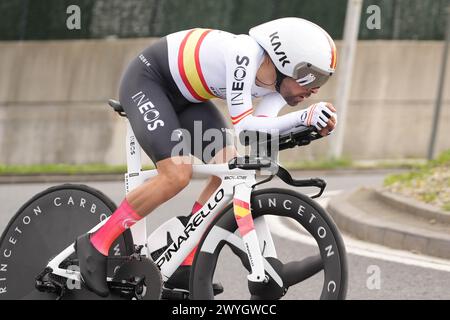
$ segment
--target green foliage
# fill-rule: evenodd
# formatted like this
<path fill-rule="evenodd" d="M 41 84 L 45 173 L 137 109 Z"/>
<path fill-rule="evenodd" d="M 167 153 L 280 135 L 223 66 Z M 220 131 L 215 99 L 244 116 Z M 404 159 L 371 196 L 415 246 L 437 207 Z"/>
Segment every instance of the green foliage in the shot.
<path fill-rule="evenodd" d="M 74 175 L 77 174 L 120 174 L 125 173 L 127 169 L 125 165 L 116 165 L 116 166 L 101 164 L 69 165 L 71 164 L 45 164 L 41 165 L 0 165 L 0 175 L 21 175 L 54 174 Z M 142 169 L 146 170 L 152 168 L 151 166 L 146 166 Z"/>
<path fill-rule="evenodd" d="M 392 185 L 397 182 L 405 185 L 409 184 L 413 181 L 423 179 L 432 173 L 432 169 L 438 167 L 450 167 L 450 150 L 446 150 L 440 154 L 437 158 L 422 165 L 415 165 L 413 171 L 408 172 L 399 174 L 395 174 L 387 176 L 384 181 L 384 185 L 388 186 Z M 448 184 L 450 187 L 450 180 Z"/>
<path fill-rule="evenodd" d="M 442 208 L 442 209 L 446 211 L 450 211 L 450 202 L 448 202 L 444 204 Z"/>
<path fill-rule="evenodd" d="M 334 159 L 336 158 L 328 159 L 325 158 L 320 160 L 314 161 L 303 161 L 283 163 L 288 169 L 313 170 L 318 169 L 323 170 L 335 169 L 352 168 L 353 164 L 352 160 L 348 158 L 342 158 Z"/>
<path fill-rule="evenodd" d="M 390 191 L 404 194 L 422 201 L 436 206 L 446 211 L 450 211 L 450 202 L 448 202 L 450 195 L 450 149 L 441 153 L 437 158 L 422 165 L 409 172 L 399 174 L 395 174 L 387 176 L 384 181 L 384 186 L 388 188 Z"/>
<path fill-rule="evenodd" d="M 450 166 L 450 150 L 449 150 L 442 152 L 435 160 L 431 161 L 430 165 L 433 166 Z"/>
<path fill-rule="evenodd" d="M 421 195 L 421 200 L 427 203 L 430 203 L 436 200 L 438 196 L 437 193 L 432 192 L 428 192 Z"/>
<path fill-rule="evenodd" d="M 392 185 L 396 183 L 401 183 L 406 185 L 410 185 L 411 181 L 423 178 L 424 177 L 429 173 L 429 168 L 428 170 L 425 166 L 421 169 L 416 169 L 416 171 L 406 172 L 407 173 L 394 174 L 387 176 L 384 181 L 384 186 L 388 186 Z"/>

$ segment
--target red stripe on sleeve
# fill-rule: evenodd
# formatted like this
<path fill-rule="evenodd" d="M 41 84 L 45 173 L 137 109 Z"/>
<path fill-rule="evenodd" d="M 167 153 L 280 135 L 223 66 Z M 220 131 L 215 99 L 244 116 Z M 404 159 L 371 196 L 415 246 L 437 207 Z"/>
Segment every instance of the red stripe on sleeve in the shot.
<path fill-rule="evenodd" d="M 196 29 L 193 29 L 187 34 L 180 45 L 178 56 L 178 66 L 181 78 L 182 78 L 183 82 L 187 88 L 194 98 L 200 101 L 205 101 L 207 100 L 203 98 L 198 95 L 192 87 L 189 82 L 187 78 L 184 66 L 183 56 L 186 43 L 189 37 L 195 30 Z"/>
<path fill-rule="evenodd" d="M 230 118 L 233 120 L 235 120 L 242 116 L 246 113 L 253 110 L 253 108 L 251 108 L 238 115 Z"/>
<path fill-rule="evenodd" d="M 311 126 L 312 117 L 314 113 L 314 111 L 316 107 L 316 105 L 314 105 L 311 110 L 309 115 L 308 116 L 307 123 L 306 121 L 307 126 Z"/>
<path fill-rule="evenodd" d="M 233 125 L 237 124 L 238 123 L 247 116 L 251 114 L 253 112 L 253 108 L 251 108 L 246 111 L 234 117 L 231 117 L 231 118 Z"/>

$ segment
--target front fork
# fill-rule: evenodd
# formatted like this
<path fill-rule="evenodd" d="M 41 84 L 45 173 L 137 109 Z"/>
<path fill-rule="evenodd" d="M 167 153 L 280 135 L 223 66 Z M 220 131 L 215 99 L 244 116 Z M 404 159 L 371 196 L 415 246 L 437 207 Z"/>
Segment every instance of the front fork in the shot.
<path fill-rule="evenodd" d="M 244 245 L 245 250 L 247 254 L 251 272 L 247 277 L 249 281 L 256 282 L 267 282 L 268 280 L 265 275 L 264 260 L 263 255 L 251 212 L 251 198 L 252 186 L 249 186 L 245 183 L 235 185 L 234 189 L 233 204 L 234 214 Z M 264 239 L 265 247 L 268 246 L 268 255 L 274 255 L 274 245 L 265 221 L 263 221 L 258 226 L 258 228 L 261 232 Z"/>

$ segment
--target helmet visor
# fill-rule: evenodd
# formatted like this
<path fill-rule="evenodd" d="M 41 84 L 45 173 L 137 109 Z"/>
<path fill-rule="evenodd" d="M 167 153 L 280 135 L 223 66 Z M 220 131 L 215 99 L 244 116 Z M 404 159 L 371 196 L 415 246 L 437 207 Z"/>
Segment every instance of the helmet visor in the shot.
<path fill-rule="evenodd" d="M 327 72 L 314 66 L 309 63 L 304 62 L 297 65 L 294 70 L 294 78 L 299 85 L 308 89 L 320 87 L 324 85 L 328 80 L 333 73 L 331 72 Z"/>

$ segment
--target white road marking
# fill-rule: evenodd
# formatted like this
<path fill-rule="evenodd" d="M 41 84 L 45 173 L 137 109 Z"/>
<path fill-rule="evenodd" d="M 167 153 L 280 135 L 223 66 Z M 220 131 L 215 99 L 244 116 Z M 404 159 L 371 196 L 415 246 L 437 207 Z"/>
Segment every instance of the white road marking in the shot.
<path fill-rule="evenodd" d="M 423 255 L 419 255 L 408 251 L 392 249 L 384 246 L 363 241 L 352 238 L 346 235 L 342 235 L 346 247 L 347 253 L 387 261 L 441 271 L 450 272 L 450 260 Z M 317 246 L 314 238 L 307 233 L 306 230 L 290 219 L 282 218 L 274 216 L 266 216 L 270 229 L 273 233 L 281 237 L 309 245 Z M 315 200 L 325 208 L 331 197 L 338 194 L 342 191 L 331 191 L 324 194 L 325 198 Z M 294 232 L 293 228 L 299 230 Z"/>

